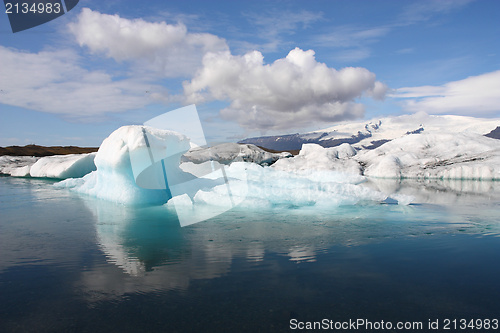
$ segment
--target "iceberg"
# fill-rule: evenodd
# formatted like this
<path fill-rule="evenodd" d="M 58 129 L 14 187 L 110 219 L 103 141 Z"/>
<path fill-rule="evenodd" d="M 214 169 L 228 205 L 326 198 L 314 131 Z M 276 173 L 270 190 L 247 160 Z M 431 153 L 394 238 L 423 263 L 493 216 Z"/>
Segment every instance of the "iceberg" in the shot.
<path fill-rule="evenodd" d="M 407 134 L 371 150 L 362 149 L 358 150 L 352 145 L 345 143 L 336 147 L 326 148 L 314 143 L 304 144 L 298 155 L 290 158 L 279 160 L 271 166 L 277 170 L 292 172 L 317 171 L 335 171 L 343 174 L 348 178 L 359 176 L 378 178 L 457 179 L 482 180 L 500 180 L 500 141 L 474 132 L 449 133 L 443 132 L 437 133 L 420 133 Z"/>
<path fill-rule="evenodd" d="M 230 193 L 230 187 L 232 180 L 228 178 L 220 164 L 216 162 L 203 163 L 190 168 L 196 174 L 183 170 L 180 166 L 181 156 L 192 147 L 189 138 L 174 131 L 154 128 L 147 126 L 122 126 L 103 141 L 95 157 L 95 165 L 97 169 L 82 178 L 72 178 L 58 183 L 54 186 L 69 188 L 83 194 L 118 203 L 130 205 L 162 205 L 167 203 L 166 208 L 176 210 L 179 221 L 183 226 L 198 222 L 220 214 L 238 204 L 240 198 L 231 198 Z M 219 200 L 218 204 L 208 209 L 197 210 L 191 209 L 189 204 L 193 202 L 198 192 L 217 188 L 217 195 L 225 197 L 227 200 Z M 244 186 L 238 184 L 240 190 L 239 194 L 243 197 Z"/>
<path fill-rule="evenodd" d="M 0 174 L 8 175 L 18 177 L 30 177 L 30 172 L 31 167 L 40 157 L 23 156 L 10 156 L 6 155 L 4 156 L 0 156 Z"/>
<path fill-rule="evenodd" d="M 104 140 L 95 157 L 96 170 L 81 178 L 66 179 L 55 186 L 70 188 L 76 191 L 99 198 L 124 204 L 144 204 L 165 205 L 165 209 L 175 209 L 182 226 L 215 216 L 237 205 L 248 207 L 279 207 L 288 208 L 335 207 L 345 204 L 354 204 L 360 201 L 384 201 L 388 196 L 359 184 L 364 180 L 362 176 L 356 175 L 349 177 L 330 169 L 321 171 L 299 170 L 293 172 L 249 162 L 233 162 L 227 167 L 215 161 L 208 161 L 198 164 L 191 162 L 181 163 L 181 155 L 190 149 L 189 139 L 183 135 L 169 130 L 161 130 L 146 126 L 124 126 L 114 132 Z M 356 153 L 349 145 L 327 150 L 334 157 L 344 160 Z M 302 154 L 314 156 L 315 147 L 312 146 Z"/>
<path fill-rule="evenodd" d="M 171 198 L 170 187 L 164 183 L 163 172 L 168 173 L 171 177 L 170 182 L 181 181 L 195 177 L 183 171 L 179 167 L 181 154 L 190 148 L 189 139 L 183 135 L 173 131 L 156 129 L 151 127 L 135 125 L 137 126 L 123 126 L 112 133 L 109 137 L 104 140 L 95 156 L 95 161 L 96 170 L 81 178 L 66 179 L 55 186 L 71 188 L 79 192 L 107 200 L 125 204 L 164 204 Z M 168 159 L 168 163 L 163 162 L 164 157 Z"/>
<path fill-rule="evenodd" d="M 364 175 L 371 177 L 384 178 L 464 179 L 479 180 L 500 180 L 500 141 L 478 134 L 469 132 L 455 133 L 445 133 L 430 133 L 412 134 L 396 139 L 370 151 L 365 151 L 358 154 L 355 158 L 365 166 Z"/>
<path fill-rule="evenodd" d="M 89 153 L 87 154 L 79 154 L 61 155 L 47 156 L 39 159 L 30 167 L 29 174 L 31 177 L 52 178 L 61 179 L 82 177 L 97 169 L 94 163 L 95 153 Z"/>
<path fill-rule="evenodd" d="M 290 172 L 246 162 L 233 162 L 226 170 L 227 176 L 233 179 L 231 190 L 231 197 L 240 203 L 241 207 L 259 208 L 310 209 L 320 208 L 323 210 L 334 209 L 342 205 L 351 205 L 363 201 L 381 202 L 387 199 L 387 195 L 360 185 L 365 179 L 359 176 L 347 177 L 343 174 L 330 170 L 317 172 L 309 171 Z M 224 185 L 219 185 L 210 189 L 198 191 L 194 198 L 194 204 L 215 206 L 225 204 Z"/>
<path fill-rule="evenodd" d="M 58 155 L 43 157 L 19 156 L 0 156 L 0 174 L 10 175 L 16 177 L 27 177 L 50 178 L 61 179 L 82 177 L 96 169 L 94 162 L 95 153 L 87 154 Z"/>
<path fill-rule="evenodd" d="M 362 169 L 359 163 L 351 158 L 357 154 L 357 151 L 349 144 L 345 143 L 336 147 L 324 148 L 318 144 L 311 143 L 309 144 L 303 144 L 301 149 L 298 155 L 292 158 L 278 160 L 273 166 L 276 170 L 295 172 L 295 171 L 314 170 L 328 170 L 357 175 L 361 175 Z"/>

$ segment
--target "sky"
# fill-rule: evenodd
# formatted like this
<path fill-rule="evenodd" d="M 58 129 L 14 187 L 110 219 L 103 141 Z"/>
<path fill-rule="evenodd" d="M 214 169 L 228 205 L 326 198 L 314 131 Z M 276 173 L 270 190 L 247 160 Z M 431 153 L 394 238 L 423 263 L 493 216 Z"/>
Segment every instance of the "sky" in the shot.
<path fill-rule="evenodd" d="M 173 1 L 81 0 L 73 10 L 50 22 L 21 32 L 12 33 L 6 13 L 0 15 L 0 146 L 35 144 L 97 146 L 114 130 L 125 125 L 142 124 L 152 118 L 185 105 L 196 104 L 208 143 L 237 141 L 247 137 L 295 133 L 331 127 L 337 123 L 420 112 L 439 115 L 448 114 L 490 118 L 500 116 L 500 24 L 498 20 L 500 0 L 376 1 L 319 0 L 301 1 Z"/>

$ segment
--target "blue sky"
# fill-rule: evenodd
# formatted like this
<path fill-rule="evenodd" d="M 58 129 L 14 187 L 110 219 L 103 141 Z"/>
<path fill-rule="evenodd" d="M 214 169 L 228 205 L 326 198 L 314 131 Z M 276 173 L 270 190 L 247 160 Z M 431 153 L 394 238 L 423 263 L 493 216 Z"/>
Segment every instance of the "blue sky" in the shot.
<path fill-rule="evenodd" d="M 251 136 L 292 133 L 329 127 L 339 121 L 348 121 L 423 111 L 432 114 L 451 114 L 481 117 L 500 117 L 500 25 L 498 21 L 500 0 L 415 1 L 217 1 L 111 1 L 81 0 L 77 7 L 62 17 L 40 26 L 12 34 L 6 14 L 0 15 L 0 146 L 28 144 L 98 146 L 105 137 L 122 125 L 139 124 L 167 111 L 192 103 L 196 104 L 209 142 L 232 141 Z"/>

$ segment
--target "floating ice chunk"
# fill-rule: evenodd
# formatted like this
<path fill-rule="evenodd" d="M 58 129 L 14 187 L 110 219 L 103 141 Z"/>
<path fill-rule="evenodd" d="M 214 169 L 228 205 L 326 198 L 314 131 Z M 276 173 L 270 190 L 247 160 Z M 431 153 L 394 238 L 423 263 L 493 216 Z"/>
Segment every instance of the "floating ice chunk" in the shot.
<path fill-rule="evenodd" d="M 340 205 L 356 204 L 360 201 L 373 201 L 382 202 L 387 196 L 377 191 L 358 185 L 360 176 L 352 177 L 349 183 L 349 178 L 334 171 L 323 171 L 320 176 L 315 171 L 288 172 L 269 167 L 262 167 L 255 164 L 243 162 L 235 162 L 226 168 L 227 176 L 234 179 L 231 185 L 231 197 L 235 200 L 241 201 L 241 206 L 256 207 L 274 207 L 307 208 L 320 207 L 324 209 L 334 208 Z M 223 194 L 224 187 L 220 185 L 197 193 L 194 199 L 195 204 L 219 205 L 226 204 Z M 238 180 L 243 174 L 247 176 L 245 182 Z"/>
<path fill-rule="evenodd" d="M 180 167 L 183 171 L 188 172 L 198 177 L 201 177 L 209 179 L 217 179 L 218 175 L 214 174 L 213 171 L 220 169 L 222 165 L 216 161 L 209 161 L 197 164 L 191 162 L 187 162 L 181 163 Z"/>
<path fill-rule="evenodd" d="M 364 178 L 358 174 L 348 176 L 344 173 L 331 170 L 330 164 L 343 165 L 338 161 L 348 161 L 349 156 L 354 156 L 355 152 L 349 145 L 326 149 L 316 145 L 306 146 L 302 155 L 288 160 L 297 160 L 290 168 L 293 172 L 247 162 L 234 162 L 224 168 L 219 162 L 210 161 L 198 164 L 190 162 L 180 164 L 180 155 L 189 148 L 189 140 L 178 133 L 141 126 L 125 126 L 112 133 L 102 144 L 95 159 L 97 170 L 79 179 L 69 179 L 58 184 L 99 198 L 127 204 L 166 204 L 167 208 L 175 208 L 181 225 L 188 225 L 217 215 L 233 207 L 240 205 L 254 208 L 265 207 L 276 207 L 313 209 L 317 208 L 326 209 L 368 201 L 382 202 L 388 196 L 360 185 Z M 316 157 L 323 158 L 324 170 L 307 170 L 300 164 L 314 161 Z M 157 168 L 150 172 L 151 167 Z"/>
<path fill-rule="evenodd" d="M 382 178 L 425 178 L 458 179 L 494 180 L 500 179 L 500 140 L 490 138 L 474 133 L 462 132 L 464 133 L 425 133 L 408 135 L 389 142 L 373 150 L 360 153 L 355 158 L 367 166 L 364 173 L 367 176 Z"/>
<path fill-rule="evenodd" d="M 38 160 L 31 166 L 30 171 L 31 177 L 58 178 L 58 179 L 75 178 L 81 177 L 97 169 L 94 163 L 95 153 L 90 153 L 88 154 L 55 155 L 51 156 L 43 157 Z"/>
<path fill-rule="evenodd" d="M 193 203 L 190 197 L 186 194 L 182 194 L 171 198 L 167 203 L 166 205 L 169 207 L 181 207 L 192 208 L 193 204 Z"/>
<path fill-rule="evenodd" d="M 164 166 L 171 177 L 169 183 L 181 182 L 195 177 L 179 169 L 180 155 L 189 149 L 189 139 L 183 135 L 172 131 L 157 129 L 145 126 L 123 126 L 115 131 L 103 141 L 95 158 L 95 163 L 97 170 L 80 179 L 69 179 L 57 184 L 60 186 L 73 188 L 77 191 L 103 199 L 126 204 L 164 204 L 171 196 L 162 176 L 163 188 L 154 188 L 158 183 L 156 178 L 158 170 L 163 171 L 159 166 Z M 136 181 L 136 177 L 142 184 L 151 185 L 152 188 L 140 187 Z M 163 163 L 162 159 L 168 155 L 168 163 Z M 152 167 L 152 176 L 148 177 L 149 167 Z M 145 140 L 145 135 L 148 139 L 149 147 Z M 147 176 L 143 178 L 139 178 L 143 174 Z"/>
<path fill-rule="evenodd" d="M 33 164 L 39 159 L 39 157 L 23 156 L 10 156 L 4 155 L 6 156 L 0 156 L 0 174 L 2 174 L 19 177 L 30 177 L 30 169 Z"/>
<path fill-rule="evenodd" d="M 365 175 L 374 177 L 397 178 L 401 178 L 401 171 L 403 166 L 398 156 L 392 155 L 382 156 L 376 163 L 369 165 L 365 171 Z"/>
<path fill-rule="evenodd" d="M 44 157 L 16 156 L 0 156 L 0 173 L 18 177 L 30 177 L 53 178 L 61 179 L 77 177 L 82 177 L 87 174 L 96 169 L 94 162 L 95 152 L 88 154 L 57 155 Z"/>
<path fill-rule="evenodd" d="M 405 206 L 411 204 L 415 199 L 415 197 L 410 195 L 407 195 L 399 193 L 393 193 L 389 196 L 393 199 L 396 200 L 399 205 L 403 205 Z"/>
<path fill-rule="evenodd" d="M 303 144 L 300 153 L 296 156 L 292 158 L 278 160 L 273 166 L 277 170 L 287 171 L 320 170 L 330 170 L 357 175 L 361 175 L 361 165 L 356 161 L 351 158 L 356 155 L 356 150 L 350 145 L 345 143 L 337 147 L 325 148 L 317 144 L 310 143 L 312 144 Z"/>
<path fill-rule="evenodd" d="M 30 177 L 30 173 L 31 167 L 30 165 L 26 165 L 26 166 L 13 169 L 10 171 L 10 175 L 16 177 Z"/>

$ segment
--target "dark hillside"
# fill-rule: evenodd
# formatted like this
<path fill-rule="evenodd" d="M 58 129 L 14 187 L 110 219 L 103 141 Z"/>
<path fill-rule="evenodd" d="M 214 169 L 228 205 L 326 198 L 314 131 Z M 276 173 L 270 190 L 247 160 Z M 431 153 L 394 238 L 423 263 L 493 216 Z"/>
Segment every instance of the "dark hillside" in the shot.
<path fill-rule="evenodd" d="M 55 155 L 79 154 L 86 153 L 95 152 L 99 149 L 95 147 L 87 147 L 65 146 L 53 146 L 49 147 L 34 145 L 27 145 L 25 146 L 16 146 L 0 147 L 0 156 L 4 155 L 17 156 L 34 156 L 39 157 Z"/>

